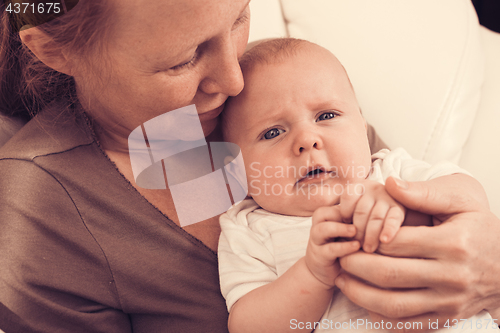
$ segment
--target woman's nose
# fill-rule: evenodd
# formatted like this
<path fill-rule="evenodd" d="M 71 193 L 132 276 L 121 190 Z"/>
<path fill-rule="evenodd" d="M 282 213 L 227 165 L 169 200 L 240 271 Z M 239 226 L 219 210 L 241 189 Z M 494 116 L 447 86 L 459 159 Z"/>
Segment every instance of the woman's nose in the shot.
<path fill-rule="evenodd" d="M 243 77 L 238 61 L 238 56 L 237 45 L 235 45 L 230 37 L 228 41 L 222 42 L 218 52 L 214 53 L 210 68 L 208 71 L 207 75 L 200 83 L 199 87 L 205 94 L 215 94 L 219 93 L 230 96 L 235 96 L 241 92 L 244 84 Z"/>
<path fill-rule="evenodd" d="M 318 150 L 323 148 L 323 143 L 320 135 L 313 130 L 309 129 L 307 130 L 305 129 L 300 131 L 296 136 L 293 145 L 293 153 L 298 156 L 307 151 L 314 149 Z"/>

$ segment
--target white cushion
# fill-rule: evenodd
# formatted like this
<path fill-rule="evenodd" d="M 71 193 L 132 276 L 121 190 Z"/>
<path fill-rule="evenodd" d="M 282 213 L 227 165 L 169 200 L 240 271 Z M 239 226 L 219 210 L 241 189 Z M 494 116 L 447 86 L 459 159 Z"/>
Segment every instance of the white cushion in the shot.
<path fill-rule="evenodd" d="M 280 0 L 289 36 L 313 41 L 331 50 L 345 66 L 353 84 L 365 116 L 390 147 L 405 147 L 413 157 L 433 162 L 443 159 L 458 162 L 463 146 L 470 131 L 480 98 L 480 90 L 483 79 L 483 56 L 479 40 L 479 27 L 474 10 L 469 0 L 426 0 L 412 1 L 390 0 L 316 0 L 312 1 L 296 0 Z M 254 29 L 261 29 L 268 21 L 253 21 Z M 269 0 L 253 0 L 252 4 L 258 9 L 258 5 Z M 254 11 L 257 19 L 259 14 Z"/>
<path fill-rule="evenodd" d="M 249 42 L 262 39 L 283 37 L 287 36 L 286 26 L 282 14 L 280 0 L 252 0 L 250 3 L 251 20 L 250 29 Z"/>
<path fill-rule="evenodd" d="M 486 67 L 485 78 L 482 93 L 481 101 L 475 122 L 471 133 L 469 139 L 465 145 L 462 157 L 460 161 L 460 166 L 471 172 L 482 184 L 485 189 L 489 199 L 491 211 L 500 217 L 500 156 L 499 152 L 500 142 L 500 40 L 500 34 L 491 31 L 482 27 L 481 32 L 482 40 L 486 57 Z"/>

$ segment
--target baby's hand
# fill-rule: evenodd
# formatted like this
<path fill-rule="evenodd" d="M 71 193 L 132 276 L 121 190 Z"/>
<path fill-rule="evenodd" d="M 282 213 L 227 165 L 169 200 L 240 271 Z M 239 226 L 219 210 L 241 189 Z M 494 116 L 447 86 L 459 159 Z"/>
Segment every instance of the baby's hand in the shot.
<path fill-rule="evenodd" d="M 385 186 L 377 182 L 364 179 L 361 183 L 349 184 L 346 188 L 340 199 L 340 211 L 344 222 L 352 222 L 357 229 L 357 233 L 355 239 L 363 243 L 363 248 L 365 252 L 373 252 L 379 247 L 379 242 L 388 243 L 392 240 L 403 223 L 405 216 L 405 208 L 391 197 L 385 190 Z"/>
<path fill-rule="evenodd" d="M 336 284 L 334 282 L 340 271 L 340 266 L 337 258 L 344 256 L 359 250 L 360 246 L 359 242 L 355 240 L 347 241 L 339 241 L 336 239 L 340 237 L 347 238 L 353 238 L 356 234 L 356 227 L 350 224 L 342 223 L 340 209 L 337 205 L 332 207 L 322 207 L 317 209 L 312 216 L 312 225 L 308 244 L 305 257 L 305 263 L 311 273 L 320 281 L 326 285 L 332 287 Z"/>

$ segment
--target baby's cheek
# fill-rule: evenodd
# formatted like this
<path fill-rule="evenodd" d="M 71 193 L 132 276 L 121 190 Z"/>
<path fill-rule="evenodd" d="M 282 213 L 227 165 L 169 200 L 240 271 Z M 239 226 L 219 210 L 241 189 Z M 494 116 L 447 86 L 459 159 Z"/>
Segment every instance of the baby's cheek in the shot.
<path fill-rule="evenodd" d="M 262 191 L 260 184 L 261 184 L 259 179 L 249 177 L 248 180 L 248 194 L 249 196 L 254 198 L 261 195 Z"/>
<path fill-rule="evenodd" d="M 264 193 L 263 184 L 264 180 L 263 171 L 254 166 L 249 168 L 247 166 L 246 171 L 247 175 L 248 193 L 249 196 L 254 197 L 260 196 Z"/>

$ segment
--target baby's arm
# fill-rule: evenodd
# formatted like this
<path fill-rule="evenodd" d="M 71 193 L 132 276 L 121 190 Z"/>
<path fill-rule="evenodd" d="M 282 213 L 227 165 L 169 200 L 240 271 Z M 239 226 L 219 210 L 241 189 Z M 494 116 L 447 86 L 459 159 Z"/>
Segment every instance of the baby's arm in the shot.
<path fill-rule="evenodd" d="M 375 181 L 369 180 L 365 180 L 354 184 L 348 184 L 340 200 L 340 211 L 344 222 L 351 222 L 357 227 L 357 232 L 355 239 L 360 241 L 365 252 L 373 252 L 377 249 L 380 242 L 388 243 L 392 240 L 403 223 L 405 217 L 406 209 L 389 195 L 385 189 L 385 186 Z"/>
<path fill-rule="evenodd" d="M 337 258 L 354 252 L 359 249 L 359 241 L 334 242 L 337 237 L 352 237 L 356 234 L 355 226 L 333 221 L 340 221 L 340 213 L 338 207 L 325 207 L 317 210 L 313 216 L 313 223 L 310 234 L 309 241 L 305 257 L 300 259 L 282 275 L 272 282 L 253 290 L 242 297 L 231 308 L 228 324 L 229 332 L 287 332 L 292 330 L 294 323 L 314 322 L 320 320 L 332 297 L 334 281 L 338 274 L 340 269 Z M 304 332 L 310 332 L 310 329 L 293 329 L 293 331 Z"/>

